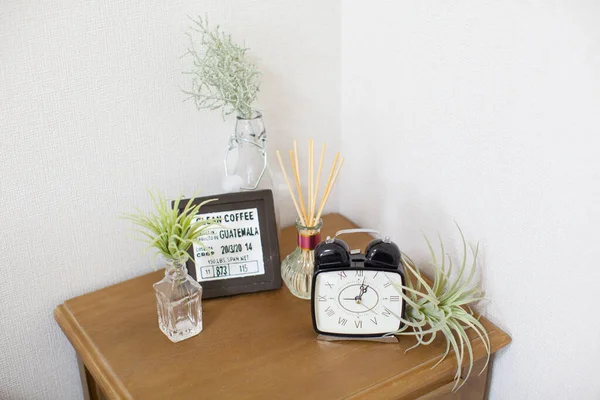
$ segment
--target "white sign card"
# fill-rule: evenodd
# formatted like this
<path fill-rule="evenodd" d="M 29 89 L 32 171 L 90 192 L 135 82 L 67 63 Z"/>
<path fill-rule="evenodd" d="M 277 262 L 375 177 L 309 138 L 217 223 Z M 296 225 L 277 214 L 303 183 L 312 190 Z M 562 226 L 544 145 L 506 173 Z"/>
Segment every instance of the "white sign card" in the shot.
<path fill-rule="evenodd" d="M 214 219 L 223 226 L 212 229 L 198 239 L 205 247 L 193 244 L 193 248 L 197 281 L 211 281 L 261 275 L 265 274 L 265 269 L 257 207 L 232 211 L 225 211 L 200 214 L 196 214 L 196 220 Z"/>

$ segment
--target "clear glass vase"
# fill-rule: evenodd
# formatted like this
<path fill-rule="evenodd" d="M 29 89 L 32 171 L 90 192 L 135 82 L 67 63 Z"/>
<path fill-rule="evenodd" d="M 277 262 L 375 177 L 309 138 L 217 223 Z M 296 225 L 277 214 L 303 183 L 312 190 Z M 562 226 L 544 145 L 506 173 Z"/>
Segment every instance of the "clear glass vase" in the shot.
<path fill-rule="evenodd" d="M 236 120 L 235 132 L 230 138 L 224 161 L 225 165 L 225 177 L 223 183 L 223 189 L 227 192 L 248 191 L 270 189 L 273 193 L 277 226 L 279 230 L 279 208 L 278 193 L 275 187 L 273 176 L 267 157 L 267 135 L 262 114 L 258 111 L 253 111 L 250 119 L 238 116 Z"/>
<path fill-rule="evenodd" d="M 321 240 L 321 236 L 320 232 L 322 225 L 322 220 L 318 220 L 314 225 L 309 227 L 305 226 L 298 220 L 295 225 L 298 230 L 298 244 L 295 250 L 286 257 L 281 265 L 281 270 L 282 278 L 291 293 L 300 298 L 305 299 L 310 299 L 311 295 L 311 287 L 314 268 L 314 250 L 316 246 Z"/>
<path fill-rule="evenodd" d="M 199 334 L 202 330 L 202 309 L 201 305 L 202 289 L 200 284 L 188 275 L 185 262 L 177 260 L 167 260 L 164 278 L 153 285 L 157 303 L 158 321 L 161 331 L 173 342 L 178 342 Z"/>
<path fill-rule="evenodd" d="M 262 115 L 259 111 L 254 111 L 251 118 L 245 118 L 238 116 L 236 120 L 235 132 L 229 139 L 228 149 L 225 156 L 226 181 L 224 183 L 229 191 L 250 190 L 273 189 L 273 180 L 272 173 L 269 167 L 267 157 L 267 135 Z"/>

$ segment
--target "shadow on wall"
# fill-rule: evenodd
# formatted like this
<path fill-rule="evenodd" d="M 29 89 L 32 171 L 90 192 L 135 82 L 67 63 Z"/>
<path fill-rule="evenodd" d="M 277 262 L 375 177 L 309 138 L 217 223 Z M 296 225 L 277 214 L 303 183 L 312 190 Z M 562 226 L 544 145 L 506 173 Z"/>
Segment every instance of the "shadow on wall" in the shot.
<path fill-rule="evenodd" d="M 360 172 L 361 176 L 368 177 L 368 187 L 373 188 L 352 200 L 359 200 L 360 204 L 353 204 L 352 209 L 354 215 L 347 215 L 363 227 L 376 229 L 384 236 L 390 236 L 409 257 L 429 276 L 433 276 L 433 261 L 424 235 L 429 239 L 438 262 L 441 262 L 442 254 L 440 244 L 442 238 L 446 256 L 450 255 L 454 266 L 452 274 L 453 279 L 457 276 L 458 268 L 463 258 L 462 238 L 454 220 L 443 205 L 443 193 L 434 195 L 406 182 L 385 180 L 377 171 L 379 167 L 375 165 L 365 165 Z M 480 241 L 477 259 L 477 271 L 472 284 L 483 289 L 485 266 L 485 244 Z M 470 237 L 464 226 L 460 226 L 467 242 L 475 247 L 482 238 Z M 477 303 L 476 310 L 484 315 L 488 302 Z M 467 248 L 467 265 L 473 261 L 472 249 Z M 455 221 L 459 226 L 461 221 Z"/>

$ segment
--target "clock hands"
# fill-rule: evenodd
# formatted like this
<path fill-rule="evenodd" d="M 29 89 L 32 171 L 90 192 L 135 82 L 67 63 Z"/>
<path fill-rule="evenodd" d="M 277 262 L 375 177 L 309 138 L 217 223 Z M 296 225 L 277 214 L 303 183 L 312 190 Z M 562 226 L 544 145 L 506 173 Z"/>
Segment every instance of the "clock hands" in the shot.
<path fill-rule="evenodd" d="M 363 281 L 361 285 L 360 286 L 361 295 L 360 293 L 361 297 L 362 295 L 362 294 L 366 293 L 369 286 L 364 284 L 366 278 L 363 278 Z"/>
<path fill-rule="evenodd" d="M 360 291 L 359 295 L 355 298 L 357 304 L 359 304 L 366 308 L 367 308 L 368 311 L 372 311 L 373 313 L 377 314 L 374 310 L 362 302 L 362 297 L 368 290 L 369 286 L 365 284 L 365 279 L 367 278 L 363 278 L 363 282 L 360 286 Z"/>
<path fill-rule="evenodd" d="M 373 309 L 379 304 L 379 296 L 377 290 L 376 290 L 368 284 L 366 284 L 366 277 L 364 277 L 362 281 L 357 282 L 346 287 L 341 291 L 340 295 L 350 295 L 358 286 L 359 292 L 355 297 L 343 297 L 339 296 L 338 300 L 343 308 L 353 313 L 366 313 L 370 311 L 376 315 L 380 315 Z M 351 304 L 356 304 L 362 306 L 357 309 L 357 307 Z M 366 307 L 366 311 L 362 309 Z M 366 298 L 363 297 L 367 294 Z"/>
<path fill-rule="evenodd" d="M 359 305 L 362 301 L 362 295 L 366 293 L 368 289 L 368 285 L 365 285 L 364 283 L 366 278 L 363 278 L 363 281 L 361 285 L 360 286 L 360 291 L 359 295 L 355 297 L 355 300 Z"/>
<path fill-rule="evenodd" d="M 361 304 L 362 302 L 362 297 L 368 290 L 369 286 L 364 284 L 365 283 L 365 279 L 363 279 L 363 281 L 360 286 L 359 288 L 359 292 L 360 291 L 358 295 L 352 298 L 342 298 L 342 300 L 354 300 L 357 304 Z"/>

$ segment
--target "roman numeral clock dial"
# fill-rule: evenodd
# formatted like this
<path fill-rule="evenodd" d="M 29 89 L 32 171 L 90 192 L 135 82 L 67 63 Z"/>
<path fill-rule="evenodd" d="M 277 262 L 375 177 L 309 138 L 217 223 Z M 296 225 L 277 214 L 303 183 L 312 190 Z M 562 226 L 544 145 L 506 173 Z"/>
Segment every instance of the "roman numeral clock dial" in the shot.
<path fill-rule="evenodd" d="M 399 329 L 403 300 L 393 284 L 402 285 L 402 276 L 394 271 L 384 271 L 361 269 L 344 271 L 322 271 L 316 276 L 314 292 L 315 299 L 318 299 L 314 307 L 315 324 L 318 331 L 325 333 L 348 335 L 375 335 L 390 332 Z"/>

